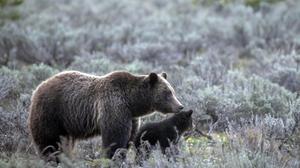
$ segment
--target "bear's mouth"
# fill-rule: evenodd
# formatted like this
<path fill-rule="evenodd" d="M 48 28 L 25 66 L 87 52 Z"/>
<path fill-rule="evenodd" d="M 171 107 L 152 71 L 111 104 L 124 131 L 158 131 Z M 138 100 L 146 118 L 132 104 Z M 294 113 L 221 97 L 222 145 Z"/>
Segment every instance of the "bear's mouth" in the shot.
<path fill-rule="evenodd" d="M 179 113 L 183 110 L 181 109 L 175 109 L 177 110 L 173 110 L 168 113 L 175 113 L 173 114 Z"/>
<path fill-rule="evenodd" d="M 181 104 L 177 109 L 177 111 L 176 109 L 174 113 L 178 113 L 182 111 L 184 108 L 183 104 L 182 106 Z"/>
<path fill-rule="evenodd" d="M 170 111 L 165 110 L 163 111 L 158 111 L 164 114 L 174 114 L 179 113 L 179 111 L 169 110 Z"/>

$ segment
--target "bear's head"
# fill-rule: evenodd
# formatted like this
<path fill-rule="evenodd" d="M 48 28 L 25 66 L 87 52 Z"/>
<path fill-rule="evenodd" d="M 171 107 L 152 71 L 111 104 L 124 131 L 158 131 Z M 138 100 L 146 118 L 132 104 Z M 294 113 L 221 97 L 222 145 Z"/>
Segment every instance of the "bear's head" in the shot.
<path fill-rule="evenodd" d="M 167 74 L 165 73 L 158 74 L 154 73 L 150 73 L 150 74 L 146 76 L 144 80 L 149 87 L 151 96 L 152 98 L 151 104 L 153 112 L 155 110 L 162 113 L 176 113 L 183 109 L 183 106 L 176 97 L 175 92 L 173 88 L 167 80 Z"/>
<path fill-rule="evenodd" d="M 182 133 L 192 128 L 193 126 L 192 120 L 192 116 L 193 110 L 189 110 L 187 111 L 182 111 L 176 114 L 172 117 L 172 119 L 176 125 L 177 129 Z"/>

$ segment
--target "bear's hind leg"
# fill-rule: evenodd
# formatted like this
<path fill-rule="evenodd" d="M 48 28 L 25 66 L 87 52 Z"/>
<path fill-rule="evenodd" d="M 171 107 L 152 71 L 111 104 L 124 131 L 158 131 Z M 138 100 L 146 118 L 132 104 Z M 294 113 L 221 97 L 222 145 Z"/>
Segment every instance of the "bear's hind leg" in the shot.
<path fill-rule="evenodd" d="M 47 161 L 54 161 L 59 162 L 58 157 L 59 153 L 60 155 L 62 151 L 62 147 L 64 138 L 61 137 L 64 137 L 66 135 L 66 131 L 57 125 L 58 124 L 54 125 L 52 123 L 51 127 L 47 125 L 40 128 L 49 128 L 45 130 L 40 129 L 39 128 L 37 132 L 35 132 L 35 141 L 39 150 L 40 155 Z"/>
<path fill-rule="evenodd" d="M 42 149 L 40 153 L 45 160 L 48 161 L 55 161 L 56 163 L 60 163 L 59 157 L 58 156 L 63 153 L 69 158 L 72 158 L 73 153 L 72 152 L 74 148 L 75 144 L 75 139 L 71 137 L 66 137 L 68 138 L 62 136 L 55 138 L 52 138 L 54 139 L 49 138 L 46 144 L 48 145 L 39 145 L 41 146 L 40 149 Z"/>
<path fill-rule="evenodd" d="M 40 152 L 39 152 L 43 159 L 48 162 L 49 161 L 54 161 L 58 163 L 59 161 L 57 156 L 60 154 L 59 145 L 59 141 L 60 143 L 59 137 L 51 139 L 53 138 L 46 139 L 42 144 L 41 142 L 38 146 Z"/>

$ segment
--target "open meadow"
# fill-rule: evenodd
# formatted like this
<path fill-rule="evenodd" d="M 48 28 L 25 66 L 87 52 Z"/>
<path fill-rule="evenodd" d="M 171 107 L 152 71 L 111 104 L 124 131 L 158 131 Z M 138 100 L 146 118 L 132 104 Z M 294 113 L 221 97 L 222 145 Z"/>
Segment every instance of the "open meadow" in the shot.
<path fill-rule="evenodd" d="M 75 70 L 95 75 L 103 75 L 116 70 L 125 70 L 135 74 L 145 74 L 166 72 L 178 98 L 187 109 L 194 109 L 193 120 L 195 127 L 179 141 L 179 153 L 168 158 L 158 150 L 153 151 L 149 159 L 143 162 L 143 168 L 163 168 L 167 167 L 182 168 L 251 168 L 255 167 L 279 168 L 300 168 L 300 0 L 181 0 L 149 0 L 145 1 L 135 0 L 62 0 L 58 1 L 42 0 L 0 0 L 0 168 L 13 167 L 19 168 L 32 167 L 116 167 L 113 161 L 101 157 L 101 137 L 80 141 L 76 145 L 72 161 L 61 154 L 61 164 L 46 163 L 38 157 L 30 137 L 27 123 L 30 100 L 33 91 L 42 81 L 59 72 L 67 70 Z M 120 167 L 141 167 L 135 164 L 135 151 L 130 147 L 125 161 L 118 163 Z M 156 114 L 142 118 L 142 123 L 164 119 L 166 115 Z M 199 130 L 211 136 L 211 140 L 201 135 Z"/>

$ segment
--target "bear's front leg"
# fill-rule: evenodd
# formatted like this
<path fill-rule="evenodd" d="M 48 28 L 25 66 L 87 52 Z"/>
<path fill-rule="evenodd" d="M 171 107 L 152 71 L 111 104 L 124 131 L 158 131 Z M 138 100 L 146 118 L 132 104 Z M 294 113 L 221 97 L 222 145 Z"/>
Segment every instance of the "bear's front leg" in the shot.
<path fill-rule="evenodd" d="M 140 119 L 138 118 L 134 118 L 136 119 L 132 119 L 132 127 L 129 141 L 133 141 L 140 126 Z M 129 143 L 128 146 L 129 148 Z"/>
<path fill-rule="evenodd" d="M 102 137 L 102 145 L 103 149 L 105 152 L 105 157 L 111 159 L 114 155 L 117 149 L 121 148 L 126 149 L 128 144 L 131 132 L 132 123 L 131 119 L 129 122 L 126 122 L 116 121 L 112 123 L 110 123 L 110 125 L 105 126 L 101 129 Z"/>

